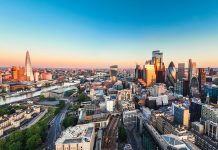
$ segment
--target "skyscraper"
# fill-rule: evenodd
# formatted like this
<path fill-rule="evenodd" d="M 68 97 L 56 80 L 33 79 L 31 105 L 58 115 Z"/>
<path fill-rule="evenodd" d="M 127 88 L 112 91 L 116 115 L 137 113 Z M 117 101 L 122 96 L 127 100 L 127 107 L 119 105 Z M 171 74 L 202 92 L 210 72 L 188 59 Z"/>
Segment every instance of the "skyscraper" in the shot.
<path fill-rule="evenodd" d="M 145 82 L 146 82 L 147 87 L 148 86 L 150 86 L 154 85 L 155 81 L 156 83 L 156 75 L 154 65 L 149 64 L 145 64 L 143 71 L 145 71 L 145 76 L 143 77 Z"/>
<path fill-rule="evenodd" d="M 0 71 L 0 84 L 2 84 L 2 75 Z"/>
<path fill-rule="evenodd" d="M 188 79 L 189 85 L 192 77 L 192 67 L 193 69 L 192 64 L 192 59 L 189 59 L 188 68 Z"/>
<path fill-rule="evenodd" d="M 168 87 L 171 86 L 173 86 L 173 88 L 176 82 L 176 70 L 175 66 L 173 62 L 172 61 L 169 65 L 168 69 L 167 67 L 166 83 Z"/>
<path fill-rule="evenodd" d="M 33 73 L 31 65 L 30 54 L 29 56 L 29 51 L 26 52 L 25 67 L 25 72 L 26 80 L 29 81 L 34 81 Z"/>
<path fill-rule="evenodd" d="M 152 64 L 153 64 L 155 68 L 156 78 L 156 82 L 159 83 L 164 83 L 165 77 L 165 67 L 163 61 L 163 53 L 159 51 L 161 50 L 155 50 L 157 51 L 153 51 L 152 54 Z"/>
<path fill-rule="evenodd" d="M 116 81 L 117 76 L 118 72 L 118 65 L 114 65 L 110 66 L 110 76 L 112 81 Z"/>
<path fill-rule="evenodd" d="M 155 62 L 155 58 L 157 58 L 159 63 L 160 63 L 160 65 L 162 65 L 163 59 L 163 54 L 164 53 L 160 52 L 160 50 L 154 50 L 156 51 L 152 51 L 152 64 L 156 63 Z M 161 67 L 161 66 L 160 66 L 160 67 Z"/>
<path fill-rule="evenodd" d="M 178 63 L 178 79 L 179 81 L 183 81 L 183 78 L 185 78 L 185 63 Z"/>
<path fill-rule="evenodd" d="M 202 87 L 206 82 L 206 71 L 205 73 L 204 68 L 199 68 L 198 74 L 199 88 L 199 92 L 202 93 Z"/>
<path fill-rule="evenodd" d="M 12 69 L 12 79 L 14 80 L 18 80 L 18 68 L 15 66 L 13 66 Z"/>

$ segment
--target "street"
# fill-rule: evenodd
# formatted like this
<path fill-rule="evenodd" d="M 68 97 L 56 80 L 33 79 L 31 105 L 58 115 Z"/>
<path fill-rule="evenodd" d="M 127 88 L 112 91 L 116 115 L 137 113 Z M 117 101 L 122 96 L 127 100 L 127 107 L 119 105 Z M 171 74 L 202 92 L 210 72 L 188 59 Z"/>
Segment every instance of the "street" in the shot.
<path fill-rule="evenodd" d="M 57 114 L 51 122 L 50 124 L 50 128 L 48 132 L 47 141 L 47 148 L 45 149 L 50 150 L 54 150 L 55 148 L 55 143 L 56 139 L 60 136 L 62 129 L 62 128 L 61 124 L 63 120 L 65 117 L 67 110 L 70 105 L 69 101 L 66 101 L 65 106 L 61 111 L 59 114 Z"/>

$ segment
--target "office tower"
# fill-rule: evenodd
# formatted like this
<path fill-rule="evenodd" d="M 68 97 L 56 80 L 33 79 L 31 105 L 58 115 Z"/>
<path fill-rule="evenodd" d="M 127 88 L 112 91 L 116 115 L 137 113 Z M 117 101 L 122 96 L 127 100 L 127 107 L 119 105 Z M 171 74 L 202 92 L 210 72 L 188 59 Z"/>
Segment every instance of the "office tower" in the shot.
<path fill-rule="evenodd" d="M 156 76 L 156 83 L 164 83 L 165 79 L 165 67 L 163 61 L 163 53 L 158 50 L 159 51 L 153 51 L 152 54 L 152 64 L 154 64 Z"/>
<path fill-rule="evenodd" d="M 110 77 L 112 81 L 116 81 L 117 80 L 116 77 L 117 79 L 118 69 L 118 65 L 114 65 L 110 66 Z"/>
<path fill-rule="evenodd" d="M 14 66 L 12 68 L 12 79 L 14 80 L 18 80 L 18 68 Z"/>
<path fill-rule="evenodd" d="M 140 65 L 137 64 L 135 70 L 135 78 L 137 79 L 141 79 L 142 78 L 141 74 L 141 70 Z"/>
<path fill-rule="evenodd" d="M 156 51 L 152 51 L 152 64 L 156 63 L 155 62 L 155 59 L 156 57 L 161 65 L 163 61 L 163 54 L 164 53 L 160 52 L 160 50 L 154 50 Z"/>
<path fill-rule="evenodd" d="M 177 76 L 179 81 L 183 81 L 183 78 L 185 78 L 185 63 L 178 63 L 178 72 Z"/>
<path fill-rule="evenodd" d="M 0 84 L 2 84 L 2 73 L 0 71 Z"/>
<path fill-rule="evenodd" d="M 183 95 L 183 81 L 181 81 L 177 80 L 174 87 L 174 93 L 181 95 Z"/>
<path fill-rule="evenodd" d="M 193 69 L 192 64 L 192 59 L 189 59 L 188 68 L 188 78 L 189 84 L 190 84 L 192 76 L 192 67 Z"/>
<path fill-rule="evenodd" d="M 191 78 L 191 80 L 189 85 L 190 87 L 190 96 L 192 96 L 196 97 L 200 96 L 199 93 L 200 95 L 199 90 L 199 86 L 198 77 L 194 76 Z"/>
<path fill-rule="evenodd" d="M 146 83 L 147 86 L 152 86 L 156 81 L 156 75 L 154 65 L 149 64 L 145 64 L 144 68 L 144 72 L 145 74 L 144 78 L 143 78 Z"/>
<path fill-rule="evenodd" d="M 183 79 L 182 84 L 183 82 L 183 96 L 185 96 L 189 95 L 189 81 L 187 79 Z"/>
<path fill-rule="evenodd" d="M 165 81 L 165 70 L 160 70 L 156 72 L 156 83 L 164 83 Z"/>
<path fill-rule="evenodd" d="M 192 76 L 197 76 L 198 74 L 197 66 L 196 62 L 193 62 L 192 65 Z"/>
<path fill-rule="evenodd" d="M 34 72 L 34 79 L 35 81 L 39 81 L 39 72 Z"/>
<path fill-rule="evenodd" d="M 25 67 L 25 72 L 26 80 L 29 81 L 33 81 L 34 80 L 33 73 L 31 65 L 31 62 L 30 58 L 29 51 L 26 52 Z"/>
<path fill-rule="evenodd" d="M 24 81 L 26 79 L 24 73 L 25 75 L 25 68 L 23 67 L 19 67 L 18 74 L 18 80 L 20 81 Z"/>
<path fill-rule="evenodd" d="M 204 104 L 203 106 L 202 104 L 201 119 L 201 123 L 204 124 L 205 129 L 205 133 L 214 140 L 217 141 L 218 139 L 218 124 L 217 126 L 218 122 L 218 110 L 215 106 Z"/>
<path fill-rule="evenodd" d="M 172 61 L 169 65 L 168 70 L 167 68 L 166 82 L 166 83 L 168 87 L 173 86 L 174 87 L 176 80 L 176 70 L 175 66 L 173 62 Z"/>
<path fill-rule="evenodd" d="M 175 122 L 188 128 L 189 126 L 189 109 L 182 105 L 183 104 L 178 104 L 172 103 L 172 111 L 175 118 Z"/>
<path fill-rule="evenodd" d="M 192 100 L 190 104 L 189 110 L 190 112 L 190 122 L 199 121 L 200 121 L 201 116 L 201 112 L 202 106 L 201 102 L 196 101 Z"/>
<path fill-rule="evenodd" d="M 205 73 L 204 68 L 199 68 L 198 74 L 199 88 L 199 92 L 202 93 L 202 87 L 206 82 L 206 71 Z"/>

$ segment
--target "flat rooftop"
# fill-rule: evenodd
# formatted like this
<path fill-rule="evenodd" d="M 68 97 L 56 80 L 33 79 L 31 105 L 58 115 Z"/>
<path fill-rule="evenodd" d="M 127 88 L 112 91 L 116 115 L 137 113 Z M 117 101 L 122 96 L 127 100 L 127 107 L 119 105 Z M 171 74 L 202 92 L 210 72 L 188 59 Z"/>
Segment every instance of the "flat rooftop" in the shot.
<path fill-rule="evenodd" d="M 56 144 L 60 144 L 75 143 L 79 143 L 90 142 L 92 135 L 93 133 L 94 135 L 94 124 L 92 123 L 87 124 L 77 125 L 73 127 L 69 127 L 65 130 L 62 132 L 61 137 L 57 139 Z"/>

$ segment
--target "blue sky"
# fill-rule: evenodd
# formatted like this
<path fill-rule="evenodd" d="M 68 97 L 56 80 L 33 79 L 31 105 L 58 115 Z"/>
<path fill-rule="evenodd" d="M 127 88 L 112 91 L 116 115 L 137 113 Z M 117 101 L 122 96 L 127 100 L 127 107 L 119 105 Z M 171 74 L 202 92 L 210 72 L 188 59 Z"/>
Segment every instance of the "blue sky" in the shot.
<path fill-rule="evenodd" d="M 214 0 L 203 1 L 199 0 L 187 1 L 189 0 L 149 0 L 151 1 L 141 0 L 69 0 L 40 0 L 0 0 L 0 66 L 23 65 L 26 49 L 30 51 L 33 66 L 82 67 L 106 67 L 112 64 L 117 64 L 122 67 L 134 67 L 136 63 L 143 64 L 146 60 L 151 58 L 151 51 L 157 49 L 164 51 L 164 60 L 167 66 L 170 61 L 179 62 L 186 62 L 191 58 L 196 61 L 199 67 L 218 67 L 218 62 L 216 61 L 218 54 L 218 1 Z"/>

